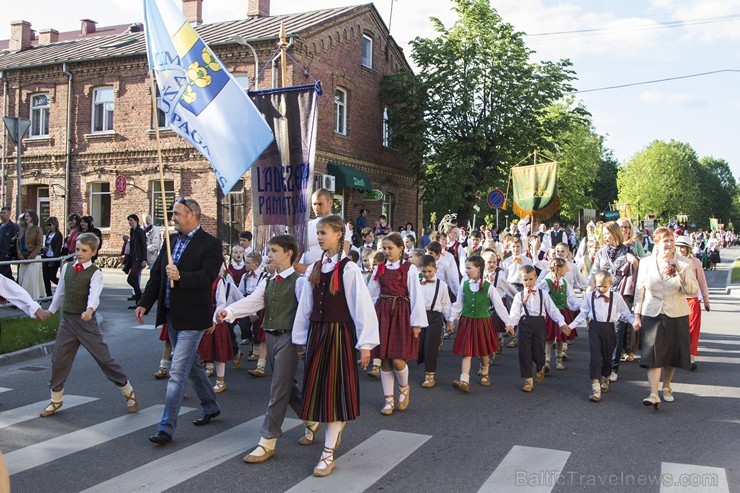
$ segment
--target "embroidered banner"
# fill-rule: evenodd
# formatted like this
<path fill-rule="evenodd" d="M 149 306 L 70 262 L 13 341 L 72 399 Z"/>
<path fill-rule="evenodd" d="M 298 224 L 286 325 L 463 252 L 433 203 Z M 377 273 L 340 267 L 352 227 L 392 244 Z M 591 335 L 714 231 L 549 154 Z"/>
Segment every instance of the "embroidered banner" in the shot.
<path fill-rule="evenodd" d="M 557 194 L 557 162 L 552 162 L 533 165 L 516 167 L 511 169 L 513 194 L 513 211 L 518 217 L 523 218 L 528 215 L 540 220 L 551 217 L 558 209 L 560 204 Z"/>

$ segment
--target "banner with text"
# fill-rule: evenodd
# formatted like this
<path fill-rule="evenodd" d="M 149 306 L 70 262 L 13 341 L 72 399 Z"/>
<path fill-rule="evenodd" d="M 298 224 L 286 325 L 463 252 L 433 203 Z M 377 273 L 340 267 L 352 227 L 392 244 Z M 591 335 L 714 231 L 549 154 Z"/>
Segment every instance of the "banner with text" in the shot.
<path fill-rule="evenodd" d="M 513 194 L 513 211 L 520 218 L 530 215 L 534 218 L 540 220 L 549 218 L 558 210 L 560 203 L 557 193 L 557 162 L 552 162 L 534 165 L 515 167 L 511 169 Z"/>
<path fill-rule="evenodd" d="M 256 247 L 261 249 L 273 234 L 291 231 L 300 245 L 305 244 L 306 224 L 310 216 L 310 197 L 313 190 L 313 182 L 317 119 L 317 100 L 322 91 L 318 84 L 250 92 L 251 98 L 275 135 L 275 140 L 263 153 L 251 168 L 251 192 L 252 214 Z"/>

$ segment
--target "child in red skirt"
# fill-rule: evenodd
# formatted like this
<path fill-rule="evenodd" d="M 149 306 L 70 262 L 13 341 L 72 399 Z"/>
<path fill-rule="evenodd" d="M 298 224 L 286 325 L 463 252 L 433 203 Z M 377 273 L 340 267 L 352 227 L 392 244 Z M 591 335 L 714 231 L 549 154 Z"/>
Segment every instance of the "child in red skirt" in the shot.
<path fill-rule="evenodd" d="M 571 286 L 565 277 L 568 268 L 566 259 L 555 257 L 549 262 L 549 272 L 544 279 L 538 283 L 537 288 L 548 293 L 551 299 L 563 317 L 565 324 L 570 324 L 576 316 L 580 307 L 580 303 Z M 557 340 L 556 368 L 563 371 L 566 367 L 563 360 L 564 348 L 567 342 L 578 336 L 575 327 L 567 335 L 560 330 L 560 325 L 551 318 L 546 317 L 546 339 L 544 372 L 549 374 L 550 368 L 551 355 L 553 348 L 553 343 Z"/>
<path fill-rule="evenodd" d="M 315 476 L 327 476 L 334 469 L 334 450 L 340 444 L 342 431 L 347 421 L 354 419 L 360 415 L 359 384 L 355 350 L 359 350 L 363 369 L 370 363 L 371 350 L 379 344 L 378 321 L 359 266 L 343 254 L 344 223 L 339 216 L 331 215 L 319 220 L 317 224 L 318 244 L 323 251 L 321 259 L 307 269 L 306 274 L 309 284 L 302 290 L 292 331 L 292 343 L 299 347 L 299 356 L 305 356 L 305 363 L 300 418 L 306 422 L 328 423 L 322 455 L 313 472 Z"/>
<path fill-rule="evenodd" d="M 454 331 L 454 321 L 460 318 L 458 329 L 459 332 L 455 339 L 452 352 L 463 357 L 460 379 L 453 381 L 453 387 L 463 392 L 469 392 L 469 379 L 472 357 L 479 357 L 481 362 L 480 381 L 481 386 L 490 386 L 489 367 L 489 356 L 495 353 L 498 349 L 498 340 L 489 311 L 491 303 L 499 318 L 504 322 L 506 326 L 510 328 L 509 315 L 501 300 L 498 290 L 488 281 L 482 278 L 485 268 L 485 264 L 483 258 L 477 254 L 466 259 L 465 270 L 467 278 L 459 288 L 456 301 L 453 306 L 450 319 L 447 323 L 447 331 Z"/>
<path fill-rule="evenodd" d="M 380 412 L 384 415 L 391 415 L 396 407 L 394 396 L 394 372 L 399 384 L 398 410 L 404 411 L 409 403 L 410 386 L 408 380 L 409 369 L 406 360 L 416 360 L 418 356 L 419 335 L 422 327 L 428 326 L 424 298 L 419 278 L 419 271 L 414 265 L 402 259 L 404 244 L 399 233 L 391 233 L 383 239 L 382 244 L 386 259 L 384 263 L 376 268 L 368 285 L 371 297 L 375 303 L 380 333 L 380 346 L 373 351 L 373 356 L 381 359 L 381 382 L 386 402 Z"/>

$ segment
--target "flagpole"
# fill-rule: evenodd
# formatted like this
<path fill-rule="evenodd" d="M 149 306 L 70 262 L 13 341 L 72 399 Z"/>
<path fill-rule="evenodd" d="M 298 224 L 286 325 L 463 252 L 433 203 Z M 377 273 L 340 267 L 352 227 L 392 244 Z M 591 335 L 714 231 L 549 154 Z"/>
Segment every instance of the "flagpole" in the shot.
<path fill-rule="evenodd" d="M 163 214 L 163 219 L 165 234 L 166 247 L 169 265 L 173 265 L 171 245 L 168 223 L 168 216 L 164 175 L 163 170 L 163 164 L 160 141 L 159 124 L 157 117 L 155 74 L 153 68 L 150 72 L 151 93 L 153 113 L 155 121 L 155 138 L 157 151 L 160 185 L 161 199 Z M 174 289 L 174 280 L 170 279 L 170 287 Z"/>
<path fill-rule="evenodd" d="M 285 27 L 284 22 L 281 22 L 280 29 L 280 36 L 281 58 L 281 79 L 282 83 L 281 87 L 286 87 L 287 58 L 287 41 Z"/>

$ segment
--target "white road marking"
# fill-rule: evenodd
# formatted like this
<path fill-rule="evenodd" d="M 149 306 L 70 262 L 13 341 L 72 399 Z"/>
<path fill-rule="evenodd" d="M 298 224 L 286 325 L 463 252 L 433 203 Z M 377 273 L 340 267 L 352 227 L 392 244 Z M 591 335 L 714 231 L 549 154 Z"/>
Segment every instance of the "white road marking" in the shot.
<path fill-rule="evenodd" d="M 514 446 L 504 458 L 485 483 L 480 487 L 479 492 L 505 492 L 550 493 L 556 484 L 561 473 L 570 455 L 570 452 L 550 449 L 519 446 Z"/>
<path fill-rule="evenodd" d="M 663 462 L 661 468 L 661 482 L 660 493 L 730 493 L 725 469 L 720 468 L 687 464 L 671 463 Z"/>
<path fill-rule="evenodd" d="M 48 399 L 39 402 L 12 409 L 0 413 L 0 429 L 33 419 L 40 417 L 40 413 L 46 408 L 50 401 Z M 68 409 L 84 404 L 98 400 L 97 398 L 73 395 L 65 395 L 63 398 L 63 406 L 58 412 L 63 412 Z"/>

